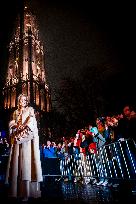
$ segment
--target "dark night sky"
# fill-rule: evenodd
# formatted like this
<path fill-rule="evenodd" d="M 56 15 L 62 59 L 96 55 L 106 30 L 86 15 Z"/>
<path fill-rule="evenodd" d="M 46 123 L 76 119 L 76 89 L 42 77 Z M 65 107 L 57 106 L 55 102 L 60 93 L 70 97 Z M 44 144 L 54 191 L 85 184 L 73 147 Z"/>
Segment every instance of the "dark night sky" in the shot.
<path fill-rule="evenodd" d="M 134 56 L 135 50 L 135 31 L 134 5 L 127 2 L 120 3 L 113 1 L 87 1 L 85 0 L 80 3 L 77 1 L 60 1 L 32 0 L 34 1 L 29 1 L 30 5 L 36 14 L 38 19 L 41 36 L 45 46 L 45 61 L 48 77 L 48 81 L 51 87 L 53 93 L 60 83 L 64 76 L 68 76 L 76 78 L 80 78 L 81 71 L 87 67 L 96 66 L 104 67 L 105 75 L 105 80 L 107 80 L 107 90 L 113 98 L 113 103 L 117 104 L 118 103 L 122 104 L 127 102 L 130 103 L 135 104 L 136 100 L 135 91 L 135 78 L 134 74 L 135 64 Z M 1 31 L 0 32 L 0 78 L 3 82 L 5 71 L 3 67 L 6 61 L 6 45 L 11 34 L 12 28 L 18 7 L 19 0 L 15 0 L 12 4 L 5 1 L 3 7 L 1 5 L 1 12 L 4 11 L 4 14 L 0 14 Z"/>

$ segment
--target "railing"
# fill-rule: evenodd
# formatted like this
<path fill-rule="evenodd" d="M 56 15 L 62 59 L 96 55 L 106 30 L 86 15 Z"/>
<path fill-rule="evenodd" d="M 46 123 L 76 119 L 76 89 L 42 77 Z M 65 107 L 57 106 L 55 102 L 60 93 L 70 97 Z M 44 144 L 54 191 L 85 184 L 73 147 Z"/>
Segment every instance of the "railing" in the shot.
<path fill-rule="evenodd" d="M 136 179 L 136 145 L 134 141 L 130 139 L 127 139 L 129 140 L 115 142 L 108 145 L 105 145 L 98 150 L 96 154 L 89 154 L 85 156 L 83 153 L 72 155 L 60 161 L 60 167 L 61 175 L 64 176 L 69 176 L 90 177 L 100 177 L 118 179 Z"/>

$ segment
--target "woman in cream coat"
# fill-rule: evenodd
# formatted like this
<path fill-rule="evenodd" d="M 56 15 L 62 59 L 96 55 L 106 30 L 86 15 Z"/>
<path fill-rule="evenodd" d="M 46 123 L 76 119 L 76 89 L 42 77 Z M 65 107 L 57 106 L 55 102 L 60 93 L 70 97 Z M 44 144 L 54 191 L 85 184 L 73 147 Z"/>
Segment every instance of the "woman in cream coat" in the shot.
<path fill-rule="evenodd" d="M 26 95 L 22 94 L 18 97 L 18 109 L 14 111 L 12 120 L 9 123 L 9 132 L 11 139 L 11 147 L 8 164 L 7 169 L 6 179 L 6 183 L 8 183 L 10 187 L 10 192 L 9 196 L 12 197 L 18 197 L 23 199 L 26 200 L 30 197 L 34 197 L 36 198 L 41 196 L 40 188 L 40 184 L 43 180 L 42 173 L 40 157 L 39 142 L 37 123 L 35 115 L 34 110 L 33 108 L 28 106 L 28 99 Z"/>

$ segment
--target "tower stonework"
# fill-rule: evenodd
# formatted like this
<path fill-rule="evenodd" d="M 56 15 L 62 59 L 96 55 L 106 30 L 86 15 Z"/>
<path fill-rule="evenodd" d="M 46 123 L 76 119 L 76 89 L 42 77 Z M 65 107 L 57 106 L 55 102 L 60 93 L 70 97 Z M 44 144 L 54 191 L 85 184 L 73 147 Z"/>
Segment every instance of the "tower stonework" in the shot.
<path fill-rule="evenodd" d="M 47 80 L 45 65 L 45 61 L 44 48 L 40 38 L 38 27 L 36 19 L 36 16 L 31 13 L 28 8 L 23 6 L 20 10 L 19 14 L 16 20 L 15 27 L 11 40 L 8 47 L 8 62 L 7 73 L 5 77 L 5 83 L 2 91 L 3 103 L 3 107 L 4 113 L 9 120 L 10 115 L 17 107 L 17 98 L 19 94 L 23 93 L 27 95 L 29 99 L 31 107 L 32 105 L 36 111 L 37 115 L 37 119 L 39 119 L 39 128 L 45 132 L 45 125 L 47 130 L 48 128 L 46 122 L 46 120 L 41 122 L 41 119 L 44 120 L 51 110 L 51 95 Z M 40 121 L 43 125 L 43 127 L 40 126 Z"/>
<path fill-rule="evenodd" d="M 18 17 L 16 23 L 16 27 L 9 45 L 9 57 L 6 81 L 5 85 L 3 89 L 4 103 L 4 109 L 13 109 L 16 107 L 17 97 L 20 93 L 24 93 L 24 94 L 28 95 L 31 104 L 36 110 L 41 111 L 49 112 L 51 109 L 51 96 L 48 84 L 46 78 L 44 58 L 44 50 L 42 42 L 40 41 L 39 32 L 35 16 L 25 7 L 22 13 Z"/>

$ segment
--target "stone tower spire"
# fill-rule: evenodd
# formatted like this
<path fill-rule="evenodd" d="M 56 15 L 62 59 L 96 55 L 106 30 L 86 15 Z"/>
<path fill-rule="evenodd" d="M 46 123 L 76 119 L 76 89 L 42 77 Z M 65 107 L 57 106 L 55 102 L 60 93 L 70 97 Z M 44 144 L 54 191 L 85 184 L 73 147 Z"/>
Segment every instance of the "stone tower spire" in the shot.
<path fill-rule="evenodd" d="M 20 9 L 19 14 L 16 20 L 16 26 L 14 30 L 12 38 L 9 44 L 9 55 L 7 73 L 6 78 L 6 82 L 3 89 L 4 103 L 4 108 L 9 110 L 16 108 L 17 96 L 21 93 L 27 94 L 29 98 L 31 105 L 38 111 L 49 112 L 51 109 L 51 96 L 48 84 L 47 84 L 44 59 L 44 48 L 39 36 L 39 31 L 36 19 L 36 16 L 33 15 L 26 6 L 23 6 L 23 0 Z"/>

